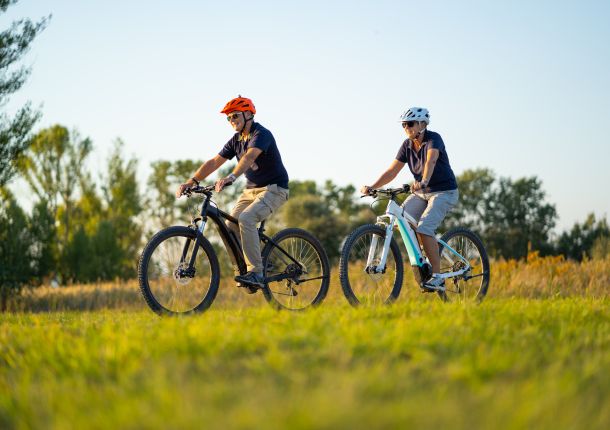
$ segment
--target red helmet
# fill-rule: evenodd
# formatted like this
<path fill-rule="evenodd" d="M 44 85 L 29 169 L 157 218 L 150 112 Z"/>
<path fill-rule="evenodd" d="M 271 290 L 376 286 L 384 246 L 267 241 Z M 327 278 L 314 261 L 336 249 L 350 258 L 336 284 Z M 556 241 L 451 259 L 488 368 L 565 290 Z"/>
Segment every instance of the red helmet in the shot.
<path fill-rule="evenodd" d="M 231 100 L 227 103 L 220 113 L 226 114 L 235 111 L 239 111 L 243 112 L 250 111 L 254 114 L 256 114 L 256 110 L 253 103 L 251 99 L 242 97 L 239 95 L 238 97 Z"/>

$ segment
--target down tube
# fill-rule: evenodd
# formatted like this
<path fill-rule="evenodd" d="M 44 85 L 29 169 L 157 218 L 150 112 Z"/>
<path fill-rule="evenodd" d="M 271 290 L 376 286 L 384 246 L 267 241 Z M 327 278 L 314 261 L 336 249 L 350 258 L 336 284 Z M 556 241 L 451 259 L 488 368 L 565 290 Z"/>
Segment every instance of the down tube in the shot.
<path fill-rule="evenodd" d="M 407 250 L 411 266 L 422 266 L 420 255 L 418 251 L 418 247 L 416 247 L 411 236 L 410 231 L 408 231 L 408 227 L 404 226 L 404 221 L 398 217 L 398 224 L 400 233 Z"/>

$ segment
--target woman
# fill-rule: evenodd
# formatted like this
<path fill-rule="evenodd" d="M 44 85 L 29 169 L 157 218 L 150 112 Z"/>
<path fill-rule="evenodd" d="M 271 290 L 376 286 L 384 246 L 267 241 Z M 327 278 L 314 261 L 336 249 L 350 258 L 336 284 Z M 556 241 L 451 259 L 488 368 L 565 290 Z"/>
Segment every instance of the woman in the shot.
<path fill-rule="evenodd" d="M 379 188 L 393 180 L 407 163 L 416 181 L 411 186 L 412 193 L 403 204 L 405 211 L 417 221 L 416 231 L 432 266 L 433 274 L 432 278 L 426 282 L 425 287 L 429 290 L 437 290 L 444 289 L 444 280 L 438 276 L 440 269 L 440 259 L 435 232 L 450 209 L 457 204 L 459 195 L 455 176 L 451 168 L 443 140 L 439 134 L 427 129 L 430 119 L 429 110 L 419 107 L 412 107 L 400 116 L 400 121 L 408 137 L 402 144 L 395 158 L 389 168 L 371 185 L 361 187 L 362 194 L 368 194 L 371 189 Z"/>

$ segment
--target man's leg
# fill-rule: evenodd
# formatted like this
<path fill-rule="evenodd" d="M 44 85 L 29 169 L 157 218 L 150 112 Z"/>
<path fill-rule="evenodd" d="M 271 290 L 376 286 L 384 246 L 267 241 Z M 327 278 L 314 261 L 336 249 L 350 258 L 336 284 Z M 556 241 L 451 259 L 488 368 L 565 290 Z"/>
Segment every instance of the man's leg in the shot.
<path fill-rule="evenodd" d="M 247 265 L 248 272 L 253 272 L 258 276 L 262 277 L 263 270 L 259 238 L 257 225 L 280 207 L 287 200 L 288 192 L 274 185 L 265 188 L 257 189 L 255 201 L 246 208 L 239 216 L 239 225 L 241 236 L 244 255 Z"/>
<path fill-rule="evenodd" d="M 252 189 L 244 189 L 238 200 L 232 210 L 230 214 L 233 218 L 239 219 L 240 214 L 251 204 L 253 203 L 256 197 Z M 236 237 L 240 240 L 240 230 L 237 224 L 227 220 L 225 223 L 228 228 L 235 233 Z"/>

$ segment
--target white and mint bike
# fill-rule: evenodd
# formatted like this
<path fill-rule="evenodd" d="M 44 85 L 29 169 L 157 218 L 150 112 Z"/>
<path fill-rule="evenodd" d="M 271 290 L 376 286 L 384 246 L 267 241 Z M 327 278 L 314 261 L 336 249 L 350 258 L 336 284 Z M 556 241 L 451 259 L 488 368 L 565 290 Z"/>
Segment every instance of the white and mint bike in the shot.
<path fill-rule="evenodd" d="M 371 190 L 369 195 L 376 198 L 389 200 L 385 214 L 378 217 L 376 224 L 363 225 L 352 232 L 345 241 L 342 249 L 340 263 L 340 281 L 343 292 L 350 303 L 355 306 L 362 304 L 390 304 L 399 296 L 402 286 L 404 274 L 404 264 L 397 241 L 392 235 L 397 228 L 408 254 L 408 261 L 422 290 L 434 292 L 444 301 L 465 301 L 480 302 L 486 294 L 489 285 L 490 273 L 488 256 L 481 240 L 475 233 L 465 228 L 455 228 L 448 231 L 438 239 L 441 267 L 440 276 L 445 279 L 445 286 L 434 289 L 423 286 L 432 276 L 431 264 L 423 254 L 415 230 L 416 221 L 400 207 L 396 200 L 399 195 L 409 193 L 409 185 L 400 188 Z"/>

